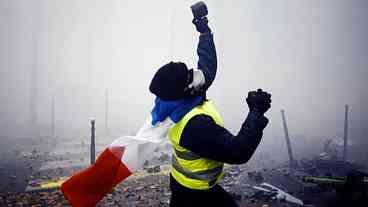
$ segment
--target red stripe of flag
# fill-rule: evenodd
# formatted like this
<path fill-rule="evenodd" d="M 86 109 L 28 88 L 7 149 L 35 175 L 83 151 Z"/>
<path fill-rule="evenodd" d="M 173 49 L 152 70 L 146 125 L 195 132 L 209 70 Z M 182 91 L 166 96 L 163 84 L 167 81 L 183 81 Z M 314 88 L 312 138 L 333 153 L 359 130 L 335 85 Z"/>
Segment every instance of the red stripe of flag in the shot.
<path fill-rule="evenodd" d="M 71 203 L 73 207 L 91 207 L 96 205 L 107 193 L 111 192 L 114 187 L 119 183 L 132 174 L 129 170 L 121 160 L 125 149 L 124 147 L 112 147 L 104 150 L 99 156 L 95 163 L 86 169 L 75 174 L 62 184 L 61 189 L 63 193 L 65 198 Z"/>

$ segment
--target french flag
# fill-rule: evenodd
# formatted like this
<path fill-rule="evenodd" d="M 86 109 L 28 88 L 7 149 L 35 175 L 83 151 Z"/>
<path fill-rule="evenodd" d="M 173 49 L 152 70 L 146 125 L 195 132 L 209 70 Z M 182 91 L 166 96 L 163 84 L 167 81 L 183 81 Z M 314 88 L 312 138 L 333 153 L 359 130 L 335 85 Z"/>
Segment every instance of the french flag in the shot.
<path fill-rule="evenodd" d="M 95 163 L 86 169 L 77 173 L 72 176 L 62 184 L 61 189 L 64 196 L 71 204 L 74 207 L 90 207 L 94 206 L 107 194 L 112 191 L 115 186 L 138 170 L 143 168 L 144 162 L 150 159 L 156 148 L 160 145 L 168 141 L 167 137 L 168 131 L 172 125 L 179 121 L 187 112 L 202 102 L 201 96 L 186 100 L 172 101 L 163 101 L 156 97 L 154 108 L 151 113 L 143 125 L 135 136 L 123 136 L 117 139 L 99 155 Z"/>

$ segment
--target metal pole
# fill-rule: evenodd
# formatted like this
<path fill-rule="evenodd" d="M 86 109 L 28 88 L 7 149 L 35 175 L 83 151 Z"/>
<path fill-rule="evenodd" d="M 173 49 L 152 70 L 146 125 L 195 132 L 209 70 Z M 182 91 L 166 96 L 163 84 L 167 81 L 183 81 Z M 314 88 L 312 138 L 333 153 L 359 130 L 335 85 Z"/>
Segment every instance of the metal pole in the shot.
<path fill-rule="evenodd" d="M 345 105 L 345 115 L 344 130 L 344 141 L 343 156 L 343 160 L 346 161 L 347 159 L 347 144 L 348 128 L 348 112 L 349 106 L 347 105 Z"/>
<path fill-rule="evenodd" d="M 91 119 L 90 121 L 91 127 L 91 145 L 90 147 L 91 157 L 90 161 L 91 165 L 95 163 L 95 119 Z"/>
<path fill-rule="evenodd" d="M 295 163 L 293 156 L 290 140 L 290 139 L 287 126 L 285 115 L 285 111 L 283 110 L 281 110 L 282 117 L 283 121 L 283 125 L 284 129 L 285 137 L 287 145 L 288 153 L 290 162 L 290 166 L 294 165 Z"/>

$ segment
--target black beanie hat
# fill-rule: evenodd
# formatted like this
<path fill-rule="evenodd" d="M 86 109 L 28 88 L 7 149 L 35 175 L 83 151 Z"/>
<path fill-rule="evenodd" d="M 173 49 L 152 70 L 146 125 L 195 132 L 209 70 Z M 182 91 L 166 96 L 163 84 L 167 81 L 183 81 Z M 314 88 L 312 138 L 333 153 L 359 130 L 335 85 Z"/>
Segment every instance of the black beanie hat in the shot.
<path fill-rule="evenodd" d="M 163 100 L 169 101 L 174 100 L 182 99 L 188 97 L 189 93 L 184 91 L 187 86 L 191 81 L 192 76 L 190 76 L 190 72 L 185 64 L 181 62 L 170 62 L 159 69 L 155 74 L 152 80 L 149 88 L 151 92 Z"/>

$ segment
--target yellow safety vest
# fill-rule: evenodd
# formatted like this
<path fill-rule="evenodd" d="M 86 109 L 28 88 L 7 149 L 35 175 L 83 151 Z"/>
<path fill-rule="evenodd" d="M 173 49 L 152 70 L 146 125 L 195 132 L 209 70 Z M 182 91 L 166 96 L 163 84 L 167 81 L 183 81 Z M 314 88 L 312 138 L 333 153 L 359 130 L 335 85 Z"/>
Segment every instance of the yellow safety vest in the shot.
<path fill-rule="evenodd" d="M 223 163 L 213 160 L 201 157 L 193 152 L 179 145 L 182 133 L 186 125 L 191 118 L 197 115 L 202 114 L 210 116 L 218 125 L 223 126 L 223 121 L 213 104 L 209 101 L 205 101 L 202 105 L 197 106 L 189 112 L 177 123 L 171 127 L 168 134 L 173 147 L 171 174 L 176 181 L 187 188 L 199 190 L 206 190 L 212 187 L 219 182 L 219 181 L 223 176 Z M 203 147 L 206 147 L 205 143 Z"/>

